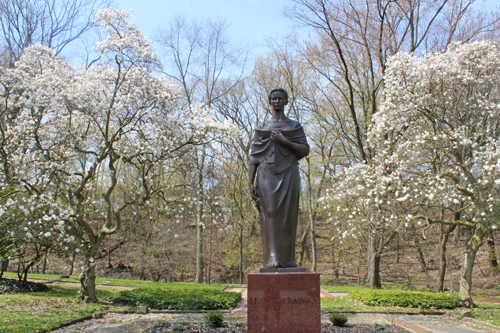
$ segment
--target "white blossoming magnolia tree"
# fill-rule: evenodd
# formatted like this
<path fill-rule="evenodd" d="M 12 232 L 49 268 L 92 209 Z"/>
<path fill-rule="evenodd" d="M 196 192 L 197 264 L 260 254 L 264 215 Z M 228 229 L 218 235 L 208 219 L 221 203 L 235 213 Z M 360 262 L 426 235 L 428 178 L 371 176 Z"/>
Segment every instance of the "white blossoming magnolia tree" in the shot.
<path fill-rule="evenodd" d="M 10 195 L 6 200 L 2 200 L 2 207 L 0 211 L 2 235 L 1 239 L 7 243 L 2 246 L 4 253 L 2 253 L 3 257 L 17 258 L 18 264 L 18 268 L 17 272 L 20 281 L 26 281 L 29 270 L 45 256 L 48 251 L 56 253 L 62 253 L 75 240 L 74 236 L 68 235 L 65 229 L 65 223 L 62 217 L 68 214 L 66 211 L 61 211 L 61 206 L 54 202 L 53 198 L 49 195 L 18 193 Z"/>
<path fill-rule="evenodd" d="M 466 249 L 460 284 L 460 301 L 467 306 L 472 306 L 471 292 L 473 267 L 477 252 L 483 243 L 483 238 L 488 231 L 496 228 L 494 219 L 500 198 L 500 94 L 498 89 L 500 80 L 500 49 L 496 44 L 485 42 L 476 42 L 465 44 L 454 44 L 445 51 L 426 55 L 422 58 L 406 53 L 399 53 L 390 60 L 385 77 L 385 97 L 379 113 L 375 114 L 369 133 L 369 141 L 378 153 L 371 165 L 361 164 L 349 170 L 346 175 L 358 174 L 358 182 L 343 185 L 367 200 L 378 198 L 373 204 L 383 203 L 386 211 L 390 210 L 390 217 L 401 222 L 392 225 L 401 227 L 413 223 L 425 225 L 424 230 L 432 224 L 455 225 L 470 228 L 472 232 L 466 243 Z M 352 181 L 355 177 L 346 177 L 346 181 Z"/>
<path fill-rule="evenodd" d="M 389 177 L 385 177 L 385 171 L 363 163 L 359 163 L 347 169 L 337 176 L 334 189 L 327 190 L 327 195 L 321 199 L 324 204 L 324 210 L 328 212 L 334 231 L 333 237 L 337 238 L 342 246 L 346 246 L 353 240 L 367 244 L 366 263 L 366 270 L 364 282 L 368 287 L 376 289 L 381 288 L 382 284 L 380 273 L 382 255 L 387 245 L 398 235 L 399 231 L 407 225 L 405 217 L 395 212 L 403 212 L 408 210 L 407 205 L 397 200 Z"/>
<path fill-rule="evenodd" d="M 77 69 L 57 58 L 53 50 L 37 45 L 26 50 L 14 69 L 7 70 L 3 86 L 4 111 L 15 115 L 15 121 L 5 122 L 9 135 L 4 137 L 3 143 L 8 152 L 4 155 L 3 184 L 38 193 L 52 192 L 55 200 L 69 212 L 58 218 L 64 222 L 66 233 L 76 237 L 77 245 L 76 251 L 84 254 L 79 299 L 86 302 L 95 302 L 95 257 L 105 237 L 118 231 L 121 227 L 123 214 L 148 203 L 161 189 L 165 162 L 183 153 L 190 147 L 232 130 L 233 126 L 213 121 L 209 109 L 193 106 L 181 109 L 177 87 L 155 73 L 161 64 L 155 55 L 153 45 L 128 21 L 128 12 L 106 9 L 97 13 L 95 20 L 101 27 L 105 39 L 95 45 L 100 55 L 87 68 Z"/>

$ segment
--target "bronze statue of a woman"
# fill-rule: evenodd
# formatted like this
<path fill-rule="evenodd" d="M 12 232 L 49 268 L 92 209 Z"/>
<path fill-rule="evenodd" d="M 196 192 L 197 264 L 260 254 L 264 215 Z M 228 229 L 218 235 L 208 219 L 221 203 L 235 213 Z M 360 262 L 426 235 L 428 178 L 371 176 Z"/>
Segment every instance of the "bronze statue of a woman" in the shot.
<path fill-rule="evenodd" d="M 250 154 L 249 181 L 250 192 L 258 207 L 261 215 L 262 229 L 264 267 L 270 268 L 291 267 L 296 267 L 295 254 L 295 244 L 300 192 L 300 177 L 298 165 L 298 161 L 309 154 L 309 146 L 303 128 L 300 123 L 286 117 L 284 113 L 285 106 L 288 102 L 288 94 L 283 88 L 274 88 L 269 94 L 269 102 L 273 111 L 273 116 L 257 127 L 254 134 Z"/>

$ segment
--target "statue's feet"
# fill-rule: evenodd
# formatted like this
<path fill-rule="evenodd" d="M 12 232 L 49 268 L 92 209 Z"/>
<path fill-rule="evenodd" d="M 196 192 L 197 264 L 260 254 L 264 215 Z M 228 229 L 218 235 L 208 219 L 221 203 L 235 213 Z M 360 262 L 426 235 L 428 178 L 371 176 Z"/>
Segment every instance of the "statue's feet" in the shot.
<path fill-rule="evenodd" d="M 280 267 L 280 265 L 276 257 L 275 256 L 271 256 L 271 257 L 268 262 L 266 266 L 268 268 L 276 268 Z"/>
<path fill-rule="evenodd" d="M 291 267 L 289 268 L 293 267 L 297 267 L 297 263 L 294 261 L 292 262 L 286 263 L 288 264 L 284 267 Z"/>

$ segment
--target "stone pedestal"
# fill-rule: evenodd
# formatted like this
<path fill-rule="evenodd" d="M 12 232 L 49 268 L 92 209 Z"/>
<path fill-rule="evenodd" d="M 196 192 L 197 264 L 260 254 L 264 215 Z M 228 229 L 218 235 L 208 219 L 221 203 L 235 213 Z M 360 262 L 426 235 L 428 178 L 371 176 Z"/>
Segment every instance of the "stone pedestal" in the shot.
<path fill-rule="evenodd" d="M 248 274 L 247 325 L 249 333 L 259 333 L 263 332 L 272 333 L 292 333 L 309 332 L 319 333 L 321 329 L 320 304 L 320 273 L 261 273 L 259 274 Z"/>

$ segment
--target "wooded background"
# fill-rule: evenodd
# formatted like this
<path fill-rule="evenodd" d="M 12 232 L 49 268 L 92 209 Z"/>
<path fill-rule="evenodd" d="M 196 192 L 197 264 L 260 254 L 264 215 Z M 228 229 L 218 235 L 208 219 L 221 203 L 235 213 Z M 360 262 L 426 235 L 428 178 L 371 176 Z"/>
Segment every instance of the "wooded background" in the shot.
<path fill-rule="evenodd" d="M 466 275 L 467 253 L 476 245 L 481 265 L 474 273 L 476 283 L 498 284 L 498 188 L 484 188 L 490 206 L 485 210 L 466 192 L 456 203 L 432 201 L 429 194 L 414 207 L 387 200 L 389 193 L 380 196 L 384 206 L 354 200 L 374 194 L 352 193 L 352 187 L 370 188 L 357 182 L 367 171 L 355 168 L 360 163 L 375 171 L 385 148 L 369 140 L 374 117 L 390 107 L 382 108 L 387 92 L 387 70 L 394 62 L 391 57 L 404 51 L 420 59 L 446 50 L 460 54 L 459 46 L 483 40 L 497 46 L 500 21 L 499 11 L 482 10 L 477 0 L 291 0 L 283 12 L 291 21 L 310 28 L 308 40 L 300 40 L 295 32 L 268 40 L 267 53 L 255 56 L 250 49 L 228 38 L 229 24 L 221 19 L 198 21 L 181 16 L 156 30 L 153 50 L 125 13 L 108 9 L 95 21 L 95 12 L 113 4 L 105 0 L 5 0 L 0 3 L 1 95 L 0 143 L 2 211 L 0 249 L 4 270 L 18 271 L 21 279 L 31 272 L 90 275 L 117 277 L 129 277 L 159 281 L 192 281 L 200 283 L 245 283 L 245 275 L 261 267 L 260 219 L 248 191 L 248 156 L 254 127 L 269 117 L 268 91 L 279 86 L 289 91 L 287 116 L 303 123 L 312 153 L 300 163 L 302 186 L 297 244 L 298 264 L 321 273 L 324 282 L 367 284 L 380 289 L 383 281 L 392 280 L 413 287 L 418 279 L 421 288 L 458 289 L 459 280 Z M 66 137 L 51 141 L 64 126 L 53 119 L 69 119 L 85 108 L 106 109 L 106 116 L 95 116 L 99 111 L 84 111 L 95 119 L 68 126 Z M 465 105 L 480 93 L 491 103 L 499 103 L 498 80 L 481 90 L 473 83 L 465 93 Z M 495 142 L 498 138 L 498 105 L 478 137 Z M 66 50 L 79 41 L 92 45 L 98 40 L 97 52 L 89 47 L 86 57 L 70 57 Z M 118 135 L 91 136 L 97 117 L 102 125 L 114 117 L 119 120 L 109 125 Z M 472 162 L 471 171 L 480 181 L 488 162 Z M 125 89 L 116 83 L 128 80 L 136 67 L 145 72 Z M 485 176 L 493 186 L 498 184 L 500 168 L 493 163 L 493 171 Z M 61 94 L 65 86 L 89 78 L 95 78 L 69 93 Z M 62 236 L 53 231 L 59 220 L 73 227 Z M 474 124 L 473 107 L 455 117 Z M 22 109 L 36 119 L 33 126 L 23 125 Z M 104 72 L 94 70 L 98 63 L 115 76 L 95 80 Z M 35 88 L 16 84 L 28 77 L 41 84 Z M 151 110 L 161 110 L 147 123 L 141 115 Z M 475 156 L 484 146 L 471 146 L 465 156 Z M 435 130 L 433 115 L 420 131 Z M 419 183 L 423 192 L 432 187 L 428 178 Z M 78 80 L 63 73 L 84 72 Z M 455 163 L 442 157 L 441 167 Z M 132 131 L 123 130 L 131 122 L 136 124 Z M 90 102 L 102 99 L 102 104 L 89 106 Z M 434 119 L 452 119 L 452 113 Z M 130 121 L 122 114 L 135 112 Z M 127 100 L 120 108 L 109 106 Z M 58 126 L 44 128 L 52 121 Z M 43 118 L 54 111 L 54 118 Z M 487 211 L 481 222 L 477 217 Z M 393 182 L 383 185 L 390 190 Z"/>

